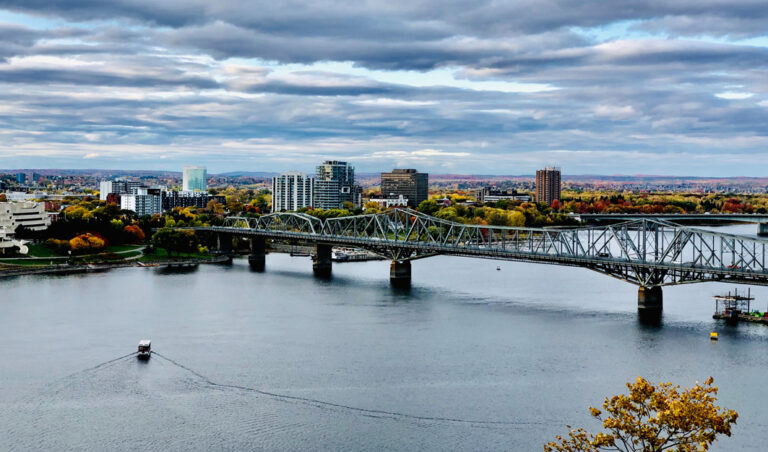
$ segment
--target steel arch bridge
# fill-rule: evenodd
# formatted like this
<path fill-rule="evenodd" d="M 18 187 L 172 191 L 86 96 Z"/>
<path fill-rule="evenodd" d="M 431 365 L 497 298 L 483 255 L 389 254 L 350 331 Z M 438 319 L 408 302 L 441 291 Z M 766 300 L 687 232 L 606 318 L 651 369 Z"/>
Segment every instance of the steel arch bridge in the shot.
<path fill-rule="evenodd" d="M 436 255 L 453 255 L 584 267 L 647 288 L 708 281 L 720 281 L 744 284 L 768 285 L 768 263 L 765 240 L 682 226 L 660 219 L 641 219 L 605 226 L 582 228 L 526 228 L 463 224 L 429 216 L 413 210 L 397 208 L 381 213 L 327 219 L 323 220 L 303 213 L 276 213 L 253 218 L 228 217 L 223 226 L 196 228 L 228 235 L 258 237 L 316 244 L 320 246 L 352 246 L 368 250 L 398 263 Z"/>

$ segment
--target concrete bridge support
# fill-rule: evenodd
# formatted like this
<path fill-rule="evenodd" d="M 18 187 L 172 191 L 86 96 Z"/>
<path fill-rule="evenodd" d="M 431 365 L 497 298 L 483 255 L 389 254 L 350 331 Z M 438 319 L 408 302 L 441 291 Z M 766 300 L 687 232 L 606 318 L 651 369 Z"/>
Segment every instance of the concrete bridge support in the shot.
<path fill-rule="evenodd" d="M 662 287 L 658 286 L 648 287 L 644 287 L 640 286 L 638 290 L 638 312 L 642 314 L 652 314 L 656 313 L 660 314 L 663 308 L 663 296 Z"/>
<path fill-rule="evenodd" d="M 216 235 L 217 241 L 217 248 L 221 254 L 230 255 L 232 254 L 232 236 L 229 234 L 219 233 Z"/>
<path fill-rule="evenodd" d="M 401 261 L 393 260 L 390 266 L 390 281 L 392 286 L 397 287 L 409 287 L 411 283 L 411 260 Z"/>
<path fill-rule="evenodd" d="M 313 271 L 316 277 L 330 277 L 332 272 L 332 246 L 325 244 L 315 244 L 315 251 L 313 259 Z"/>
<path fill-rule="evenodd" d="M 758 223 L 758 228 L 757 235 L 763 237 L 768 236 L 768 223 Z"/>
<path fill-rule="evenodd" d="M 263 272 L 265 268 L 265 258 L 266 252 L 265 237 L 257 237 L 255 236 L 250 238 L 250 254 L 248 259 L 250 267 L 254 270 L 259 272 Z"/>

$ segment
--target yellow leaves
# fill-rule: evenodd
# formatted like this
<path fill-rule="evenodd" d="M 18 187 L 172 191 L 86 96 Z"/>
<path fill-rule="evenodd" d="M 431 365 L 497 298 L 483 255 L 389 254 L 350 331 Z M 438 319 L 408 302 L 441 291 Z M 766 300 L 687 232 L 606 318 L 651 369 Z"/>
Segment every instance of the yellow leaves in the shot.
<path fill-rule="evenodd" d="M 98 251 L 106 247 L 106 242 L 101 238 L 89 233 L 81 234 L 73 238 L 69 242 L 69 247 L 74 252 L 83 252 Z"/>
<path fill-rule="evenodd" d="M 605 399 L 603 406 L 606 418 L 602 419 L 603 412 L 593 407 L 589 407 L 590 415 L 601 420 L 605 431 L 592 436 L 582 429 L 571 430 L 568 438 L 557 437 L 557 441 L 544 446 L 544 451 L 588 451 L 611 450 L 627 451 L 632 450 L 653 451 L 666 450 L 689 451 L 707 451 L 719 434 L 730 436 L 731 428 L 739 416 L 735 411 L 715 406 L 717 387 L 711 386 L 714 378 L 710 377 L 702 385 L 697 382 L 693 388 L 682 390 L 668 382 L 654 385 L 639 376 L 634 383 L 626 383 L 629 393 L 612 396 Z"/>

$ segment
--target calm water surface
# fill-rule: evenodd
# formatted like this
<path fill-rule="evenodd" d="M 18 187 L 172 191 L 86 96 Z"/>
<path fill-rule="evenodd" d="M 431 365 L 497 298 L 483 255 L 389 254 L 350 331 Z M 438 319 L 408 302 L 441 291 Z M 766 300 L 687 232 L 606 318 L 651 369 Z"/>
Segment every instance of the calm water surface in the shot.
<path fill-rule="evenodd" d="M 599 427 L 588 417 L 587 406 L 600 404 L 605 396 L 624 391 L 624 383 L 640 376 L 688 385 L 712 375 L 721 389 L 720 402 L 742 415 L 731 439 L 722 439 L 714 450 L 765 450 L 762 438 L 768 427 L 768 394 L 764 384 L 768 369 L 768 327 L 757 325 L 726 326 L 712 319 L 712 295 L 733 287 L 712 283 L 664 288 L 664 317 L 660 326 L 645 326 L 636 319 L 636 287 L 583 269 L 460 258 L 438 257 L 413 262 L 413 289 L 401 292 L 388 287 L 388 262 L 336 264 L 330 281 L 313 278 L 309 259 L 271 253 L 264 273 L 251 272 L 243 259 L 230 266 L 205 266 L 185 274 L 152 269 L 124 269 L 101 274 L 59 277 L 25 277 L 0 281 L 0 450 L 382 450 L 541 450 L 541 444 L 566 431 L 565 424 Z M 156 355 L 147 364 L 130 357 L 108 362 L 132 352 L 141 338 L 151 338 Z M 768 289 L 753 288 L 759 309 L 768 308 Z M 753 234 L 755 225 L 728 227 L 731 232 Z M 712 344 L 708 332 L 719 331 L 721 340 Z"/>

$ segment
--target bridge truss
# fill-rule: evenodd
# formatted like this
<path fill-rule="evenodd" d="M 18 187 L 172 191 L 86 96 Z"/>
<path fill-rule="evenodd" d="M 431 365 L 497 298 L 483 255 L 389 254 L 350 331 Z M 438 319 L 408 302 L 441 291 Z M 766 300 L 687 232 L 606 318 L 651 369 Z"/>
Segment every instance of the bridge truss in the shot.
<path fill-rule="evenodd" d="M 232 235 L 263 237 L 273 239 L 329 245 L 360 247 L 397 262 L 439 255 L 465 256 L 585 267 L 645 287 L 650 287 L 709 281 L 724 281 L 736 283 L 768 285 L 768 273 L 765 240 L 682 226 L 660 219 L 640 219 L 606 226 L 582 228 L 522 228 L 485 225 L 467 225 L 433 217 L 409 209 L 392 209 L 387 212 L 322 220 L 301 213 L 276 213 L 253 218 L 239 217 L 226 218 L 224 225 L 204 229 Z"/>

